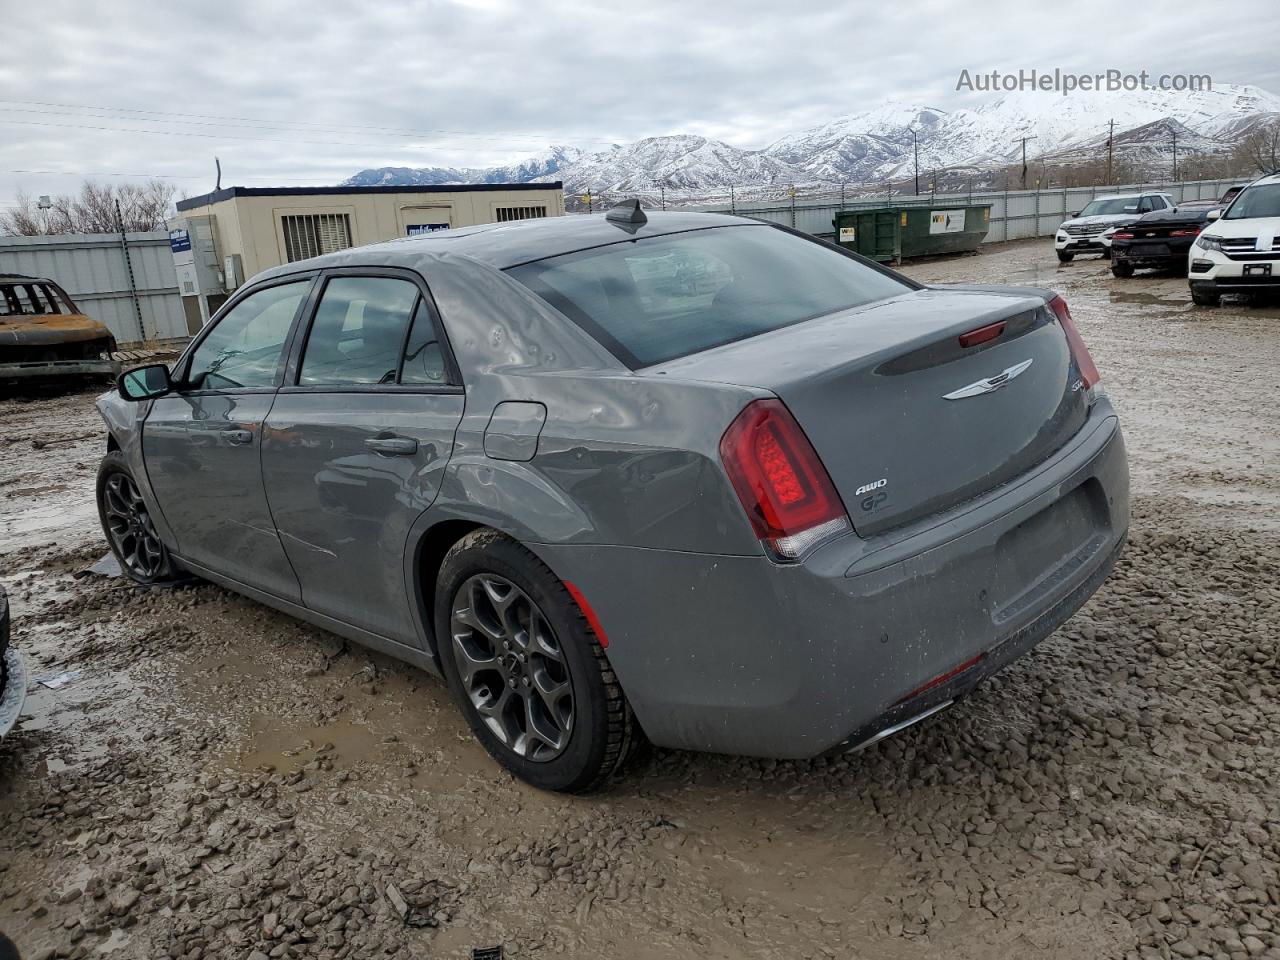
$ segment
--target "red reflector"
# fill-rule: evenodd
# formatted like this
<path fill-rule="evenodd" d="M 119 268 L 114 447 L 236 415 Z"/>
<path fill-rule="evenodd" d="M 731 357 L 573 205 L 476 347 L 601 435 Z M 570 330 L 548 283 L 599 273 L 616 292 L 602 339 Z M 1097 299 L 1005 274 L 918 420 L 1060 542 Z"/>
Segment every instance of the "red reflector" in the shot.
<path fill-rule="evenodd" d="M 608 638 L 594 610 L 579 589 L 572 582 L 564 581 L 565 587 L 582 611 L 589 625 L 596 635 L 602 648 L 607 648 L 609 644 Z"/>
<path fill-rule="evenodd" d="M 1133 239 L 1136 235 L 1132 233 L 1122 232 L 1118 232 L 1113 235 L 1113 239 Z"/>
<path fill-rule="evenodd" d="M 784 404 L 778 398 L 756 400 L 746 406 L 726 431 L 720 442 L 720 454 L 729 478 L 758 537 L 773 544 L 822 525 L 839 521 L 847 525 L 847 514 L 825 468 L 802 430 Z M 781 549 L 788 559 L 795 559 L 791 549 Z"/>
<path fill-rule="evenodd" d="M 1005 331 L 1006 321 L 1000 321 L 975 329 L 959 336 L 959 343 L 962 348 L 966 348 L 990 341 L 998 337 Z"/>
<path fill-rule="evenodd" d="M 1100 382 L 1101 377 L 1091 356 L 1088 349 L 1075 326 L 1066 302 L 1061 296 L 1056 296 L 1049 302 L 1048 306 L 1058 319 L 1066 335 L 1071 353 L 1076 362 L 1084 387 L 1088 389 Z"/>
<path fill-rule="evenodd" d="M 1192 228 L 1176 230 L 1170 232 L 1170 237 L 1179 237 L 1198 236 L 1203 228 L 1201 227 L 1195 227 L 1197 228 Z"/>
<path fill-rule="evenodd" d="M 926 692 L 943 684 L 973 667 L 986 657 L 986 653 L 981 653 L 949 671 L 938 676 L 912 691 L 895 702 L 894 706 L 904 703 Z"/>

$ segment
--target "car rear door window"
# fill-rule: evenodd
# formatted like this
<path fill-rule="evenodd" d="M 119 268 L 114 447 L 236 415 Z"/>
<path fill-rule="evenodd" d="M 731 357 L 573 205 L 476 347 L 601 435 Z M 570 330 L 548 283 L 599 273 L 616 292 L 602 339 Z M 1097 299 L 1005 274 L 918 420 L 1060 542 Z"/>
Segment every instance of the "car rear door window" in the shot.
<path fill-rule="evenodd" d="M 396 382 L 401 354 L 410 323 L 420 298 L 418 287 L 408 280 L 379 276 L 367 277 L 341 276 L 331 278 L 326 285 L 313 320 L 300 367 L 299 384 L 315 386 L 392 384 Z"/>
<path fill-rule="evenodd" d="M 193 388 L 210 390 L 270 387 L 274 385 L 284 345 L 296 314 L 312 283 L 309 279 L 272 286 L 248 295 L 222 317 L 193 353 L 187 380 Z"/>
<path fill-rule="evenodd" d="M 425 300 L 419 299 L 405 351 L 400 379 L 400 383 L 408 385 L 438 385 L 447 383 L 447 373 L 443 350 L 429 309 Z"/>

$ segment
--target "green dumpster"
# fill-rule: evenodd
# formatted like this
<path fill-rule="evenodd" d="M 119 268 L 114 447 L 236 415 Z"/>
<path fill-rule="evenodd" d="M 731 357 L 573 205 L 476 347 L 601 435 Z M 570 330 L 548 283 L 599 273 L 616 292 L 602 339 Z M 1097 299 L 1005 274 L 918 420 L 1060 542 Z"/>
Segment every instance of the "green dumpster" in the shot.
<path fill-rule="evenodd" d="M 832 221 L 837 243 L 866 257 L 882 262 L 899 261 L 906 258 L 975 251 L 989 229 L 990 205 L 937 204 L 932 206 L 902 206 L 840 211 Z"/>

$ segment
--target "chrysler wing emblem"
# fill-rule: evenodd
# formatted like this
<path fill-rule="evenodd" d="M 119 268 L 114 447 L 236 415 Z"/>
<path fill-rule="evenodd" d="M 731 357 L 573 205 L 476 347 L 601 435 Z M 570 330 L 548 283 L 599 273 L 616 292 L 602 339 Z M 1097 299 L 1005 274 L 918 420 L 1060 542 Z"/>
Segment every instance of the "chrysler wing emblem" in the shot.
<path fill-rule="evenodd" d="M 1033 359 L 1028 359 L 1002 371 L 998 374 L 989 378 L 977 381 L 944 395 L 944 399 L 951 400 L 957 400 L 991 393 L 1005 386 L 1028 369 L 1033 364 Z"/>

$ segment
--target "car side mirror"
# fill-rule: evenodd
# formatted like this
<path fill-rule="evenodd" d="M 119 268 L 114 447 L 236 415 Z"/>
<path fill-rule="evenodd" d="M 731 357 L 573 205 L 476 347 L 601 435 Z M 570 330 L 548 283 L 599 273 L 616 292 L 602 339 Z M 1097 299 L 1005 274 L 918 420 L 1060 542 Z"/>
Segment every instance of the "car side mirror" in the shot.
<path fill-rule="evenodd" d="M 121 397 L 127 401 L 138 402 L 159 397 L 171 392 L 173 385 L 168 367 L 163 364 L 153 364 L 131 370 L 121 375 L 117 382 L 117 388 Z"/>
<path fill-rule="evenodd" d="M 1079 217 L 1079 211 L 1074 211 L 1067 214 L 1069 219 L 1074 219 Z"/>
<path fill-rule="evenodd" d="M 1210 209 L 1206 215 L 1208 220 L 1214 220 L 1218 219 L 1221 215 L 1222 211 L 1219 209 Z"/>

